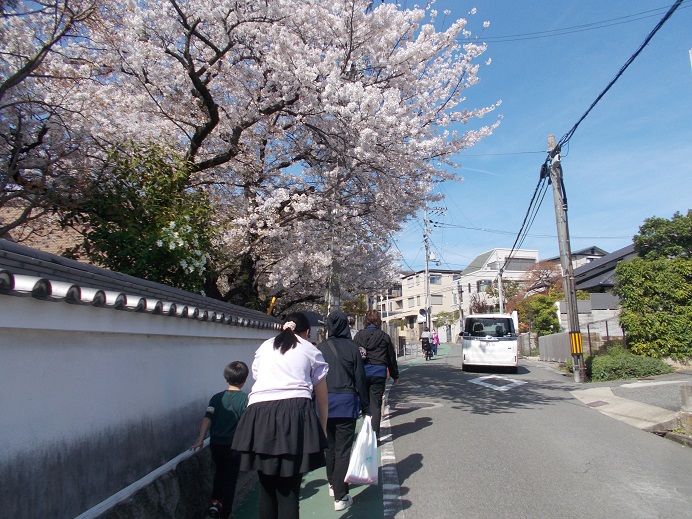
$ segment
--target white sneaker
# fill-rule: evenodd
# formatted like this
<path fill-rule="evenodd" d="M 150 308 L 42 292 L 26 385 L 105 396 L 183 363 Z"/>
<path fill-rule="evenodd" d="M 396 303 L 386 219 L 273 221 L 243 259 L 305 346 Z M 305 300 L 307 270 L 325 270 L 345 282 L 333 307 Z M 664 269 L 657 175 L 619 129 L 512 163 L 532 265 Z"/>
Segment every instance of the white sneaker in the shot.
<path fill-rule="evenodd" d="M 352 499 L 349 495 L 345 495 L 343 499 L 338 501 L 335 501 L 334 507 L 335 511 L 340 511 L 344 510 L 353 504 L 353 500 Z"/>
<path fill-rule="evenodd" d="M 330 498 L 331 497 L 334 497 L 334 492 L 333 485 L 329 485 L 329 489 L 328 489 Z"/>

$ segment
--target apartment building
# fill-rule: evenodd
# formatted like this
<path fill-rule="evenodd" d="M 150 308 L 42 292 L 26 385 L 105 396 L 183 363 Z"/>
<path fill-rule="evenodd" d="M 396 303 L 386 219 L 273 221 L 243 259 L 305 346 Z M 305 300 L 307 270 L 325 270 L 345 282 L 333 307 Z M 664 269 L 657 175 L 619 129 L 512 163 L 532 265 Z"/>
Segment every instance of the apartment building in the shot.
<path fill-rule="evenodd" d="M 402 273 L 401 284 L 371 298 L 371 307 L 378 309 L 384 322 L 391 328 L 396 324 L 400 328 L 399 336 L 405 337 L 409 340 L 417 340 L 426 320 L 425 312 L 426 298 L 425 270 L 415 272 L 408 272 Z M 430 282 L 430 303 L 431 318 L 434 326 L 436 313 L 458 311 L 459 302 L 457 284 L 461 271 L 457 270 L 429 269 L 428 273 Z"/>

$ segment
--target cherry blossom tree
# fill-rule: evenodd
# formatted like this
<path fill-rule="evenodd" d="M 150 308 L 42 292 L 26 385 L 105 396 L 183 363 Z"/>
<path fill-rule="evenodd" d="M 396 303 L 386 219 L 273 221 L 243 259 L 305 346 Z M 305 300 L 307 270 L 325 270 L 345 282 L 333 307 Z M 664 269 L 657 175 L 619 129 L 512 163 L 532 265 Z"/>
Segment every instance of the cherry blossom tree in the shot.
<path fill-rule="evenodd" d="M 468 36 L 467 21 L 461 18 L 440 31 L 433 24 L 437 14 L 432 7 L 411 9 L 363 0 L 152 0 L 141 2 L 121 0 L 104 3 L 90 20 L 88 35 L 63 45 L 63 61 L 52 65 L 67 77 L 80 76 L 79 88 L 67 90 L 63 97 L 72 109 L 60 115 L 68 136 L 88 136 L 89 161 L 101 158 L 109 148 L 120 147 L 123 142 L 168 147 L 186 164 L 188 190 L 204 190 L 214 203 L 221 237 L 213 253 L 214 268 L 205 285 L 206 294 L 261 309 L 271 296 L 280 296 L 279 310 L 321 300 L 330 276 L 336 276 L 343 290 L 356 293 L 390 282 L 395 276 L 395 258 L 389 247 L 390 238 L 430 200 L 433 183 L 452 178 L 448 168 L 454 155 L 492 132 L 499 120 L 482 121 L 496 106 L 465 108 L 465 89 L 478 83 L 478 59 L 485 50 L 484 44 L 460 44 L 460 36 Z"/>
<path fill-rule="evenodd" d="M 118 75 L 94 92 L 93 99 L 102 99 L 95 126 L 104 138 L 161 139 L 178 143 L 192 165 L 191 184 L 208 186 L 218 200 L 219 218 L 226 225 L 225 257 L 232 260 L 219 267 L 229 288 L 216 296 L 232 297 L 235 288 L 242 301 L 290 291 L 298 299 L 322 297 L 326 276 L 338 264 L 340 284 L 349 288 L 387 278 L 381 268 L 392 263 L 386 247 L 389 237 L 429 199 L 431 183 L 451 177 L 441 166 L 454 154 L 491 132 L 496 122 L 460 134 L 452 128 L 484 116 L 494 108 L 462 109 L 463 90 L 477 82 L 475 61 L 485 49 L 482 45 L 460 45 L 457 39 L 466 28 L 466 20 L 458 20 L 443 31 L 436 31 L 430 21 L 433 10 L 404 10 L 388 3 L 373 9 L 363 0 L 242 2 L 157 0 L 140 5 L 129 3 L 127 15 L 114 12 L 100 34 L 100 45 L 108 51 L 107 63 Z"/>
<path fill-rule="evenodd" d="M 80 48 L 69 44 L 85 36 L 88 21 L 95 17 L 97 4 L 95 0 L 44 0 L 31 2 L 9 1 L 0 3 L 0 208 L 6 209 L 0 222 L 0 237 L 4 237 L 14 229 L 43 216 L 55 205 L 56 199 L 70 192 L 70 183 L 64 172 L 78 168 L 80 160 L 77 151 L 82 143 L 79 127 L 67 125 L 65 117 L 76 109 L 69 95 L 78 84 L 83 71 L 80 67 L 80 53 L 73 53 Z"/>

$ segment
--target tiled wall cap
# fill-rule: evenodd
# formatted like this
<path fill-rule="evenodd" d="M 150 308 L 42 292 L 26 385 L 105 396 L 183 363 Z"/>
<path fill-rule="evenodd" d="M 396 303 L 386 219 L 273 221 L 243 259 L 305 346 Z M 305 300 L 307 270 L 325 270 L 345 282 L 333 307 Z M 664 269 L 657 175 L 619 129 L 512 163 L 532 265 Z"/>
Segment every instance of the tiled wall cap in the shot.
<path fill-rule="evenodd" d="M 176 306 L 175 303 L 169 302 L 162 302 L 162 313 L 166 315 L 171 315 L 171 316 L 175 315 Z"/>
<path fill-rule="evenodd" d="M 49 294 L 51 298 L 56 300 L 63 299 L 72 304 L 81 303 L 81 291 L 80 287 L 74 284 L 52 280 L 48 280 L 49 288 Z"/>
<path fill-rule="evenodd" d="M 14 289 L 14 276 L 9 272 L 5 270 L 0 270 L 0 291 L 10 291 Z"/>
<path fill-rule="evenodd" d="M 31 295 L 33 294 L 37 284 L 41 281 L 41 278 L 35 276 L 31 276 L 15 274 L 13 277 L 14 279 L 14 291 L 26 295 Z"/>
<path fill-rule="evenodd" d="M 94 306 L 104 306 L 106 303 L 106 296 L 103 290 L 90 288 L 86 287 L 80 287 L 80 296 L 82 304 L 90 304 Z"/>
<path fill-rule="evenodd" d="M 105 290 L 104 289 L 105 301 L 106 306 L 115 307 L 119 304 L 119 299 L 120 299 L 122 295 L 120 292 Z M 122 300 L 120 303 L 125 303 Z"/>

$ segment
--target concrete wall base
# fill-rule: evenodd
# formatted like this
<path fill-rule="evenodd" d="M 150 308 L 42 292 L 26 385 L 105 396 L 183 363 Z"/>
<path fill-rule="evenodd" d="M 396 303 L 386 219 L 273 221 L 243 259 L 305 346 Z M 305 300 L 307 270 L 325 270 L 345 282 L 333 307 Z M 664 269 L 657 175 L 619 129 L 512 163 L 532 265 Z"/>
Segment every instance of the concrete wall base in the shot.
<path fill-rule="evenodd" d="M 99 519 L 150 519 L 155 517 L 159 519 L 203 519 L 207 517 L 207 512 L 211 492 L 214 467 L 209 448 L 207 447 L 177 464 L 175 468 L 163 475 L 146 487 L 138 491 L 125 501 L 119 503 L 99 516 Z M 234 509 L 245 499 L 257 481 L 256 471 L 240 473 L 236 490 Z"/>

